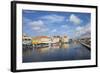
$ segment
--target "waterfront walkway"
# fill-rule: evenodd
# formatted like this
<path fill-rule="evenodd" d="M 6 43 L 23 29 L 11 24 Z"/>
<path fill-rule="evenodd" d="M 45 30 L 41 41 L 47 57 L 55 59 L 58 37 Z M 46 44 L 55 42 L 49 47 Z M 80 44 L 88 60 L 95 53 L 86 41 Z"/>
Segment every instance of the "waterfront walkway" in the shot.
<path fill-rule="evenodd" d="M 90 50 L 91 50 L 91 45 L 86 42 L 88 41 L 79 40 L 79 42 Z"/>

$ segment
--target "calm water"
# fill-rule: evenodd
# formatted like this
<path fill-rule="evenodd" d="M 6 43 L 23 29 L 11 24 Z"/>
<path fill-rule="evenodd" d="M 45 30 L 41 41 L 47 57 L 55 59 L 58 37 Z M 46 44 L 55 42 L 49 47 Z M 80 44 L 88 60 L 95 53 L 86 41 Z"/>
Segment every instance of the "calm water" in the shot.
<path fill-rule="evenodd" d="M 59 44 L 52 44 L 51 46 L 38 48 L 28 48 L 27 50 L 27 48 L 23 50 L 23 60 L 24 64 L 26 62 L 36 62 L 51 61 L 55 61 L 70 60 L 81 60 L 90 59 L 91 57 L 91 51 L 89 50 L 84 46 L 77 42 L 72 42 L 72 43 L 57 45 Z"/>

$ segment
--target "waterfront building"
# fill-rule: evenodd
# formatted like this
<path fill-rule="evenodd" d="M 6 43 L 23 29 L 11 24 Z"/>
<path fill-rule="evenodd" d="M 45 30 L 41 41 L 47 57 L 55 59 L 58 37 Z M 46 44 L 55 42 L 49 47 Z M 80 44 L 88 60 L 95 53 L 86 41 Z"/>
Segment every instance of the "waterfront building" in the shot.
<path fill-rule="evenodd" d="M 50 37 L 46 36 L 36 36 L 38 37 L 34 37 L 32 40 L 32 43 L 35 44 L 48 43 L 52 42 L 51 41 Z"/>
<path fill-rule="evenodd" d="M 51 43 L 51 41 L 50 37 L 46 36 L 40 36 L 39 38 L 42 44 L 43 43 Z"/>
<path fill-rule="evenodd" d="M 55 36 L 51 37 L 51 43 L 59 43 L 60 41 L 60 36 Z"/>
<path fill-rule="evenodd" d="M 61 39 L 62 42 L 65 43 L 69 42 L 69 40 L 68 36 L 62 36 Z"/>
<path fill-rule="evenodd" d="M 26 45 L 30 45 L 32 42 L 32 38 L 26 35 L 23 35 L 22 38 L 22 44 Z"/>
<path fill-rule="evenodd" d="M 45 47 L 50 46 L 48 45 L 52 42 L 51 41 L 50 37 L 46 36 L 36 36 L 38 37 L 33 37 L 32 42 L 33 46 L 36 47 Z"/>

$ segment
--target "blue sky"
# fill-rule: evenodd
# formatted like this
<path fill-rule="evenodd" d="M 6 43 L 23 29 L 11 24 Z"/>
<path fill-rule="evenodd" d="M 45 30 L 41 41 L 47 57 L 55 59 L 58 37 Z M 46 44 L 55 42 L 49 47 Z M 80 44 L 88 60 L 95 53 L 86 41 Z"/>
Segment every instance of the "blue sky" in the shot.
<path fill-rule="evenodd" d="M 70 37 L 71 38 L 75 38 L 83 36 L 90 36 L 91 30 L 91 22 L 90 24 L 91 15 L 90 13 L 86 13 L 72 12 L 62 12 L 58 11 L 60 12 L 50 11 L 44 11 L 28 10 L 23 10 L 22 13 L 23 30 L 23 34 L 26 34 L 30 36 L 46 36 L 61 35 L 59 36 L 64 35 L 66 35 Z"/>

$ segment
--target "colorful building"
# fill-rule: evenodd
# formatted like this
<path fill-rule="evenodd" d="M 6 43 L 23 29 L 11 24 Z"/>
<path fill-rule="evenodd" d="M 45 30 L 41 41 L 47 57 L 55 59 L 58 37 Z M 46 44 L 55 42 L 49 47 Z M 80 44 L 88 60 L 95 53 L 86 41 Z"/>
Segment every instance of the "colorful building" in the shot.
<path fill-rule="evenodd" d="M 43 44 L 47 43 L 51 43 L 51 41 L 50 37 L 46 36 L 36 36 L 38 37 L 33 37 L 32 42 L 32 44 L 42 44 L 45 43 Z"/>

